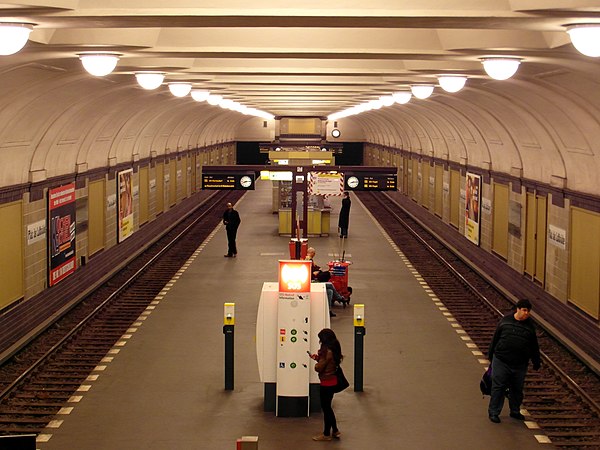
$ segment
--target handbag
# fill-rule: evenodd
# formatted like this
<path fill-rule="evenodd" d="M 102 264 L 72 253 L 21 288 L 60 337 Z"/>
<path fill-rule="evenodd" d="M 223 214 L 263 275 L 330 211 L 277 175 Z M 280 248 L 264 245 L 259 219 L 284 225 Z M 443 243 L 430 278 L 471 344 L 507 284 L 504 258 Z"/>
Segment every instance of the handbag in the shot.
<path fill-rule="evenodd" d="M 335 374 L 337 378 L 337 383 L 334 387 L 334 393 L 338 393 L 344 390 L 349 387 L 350 384 L 346 378 L 340 365 L 339 364 L 336 368 Z"/>

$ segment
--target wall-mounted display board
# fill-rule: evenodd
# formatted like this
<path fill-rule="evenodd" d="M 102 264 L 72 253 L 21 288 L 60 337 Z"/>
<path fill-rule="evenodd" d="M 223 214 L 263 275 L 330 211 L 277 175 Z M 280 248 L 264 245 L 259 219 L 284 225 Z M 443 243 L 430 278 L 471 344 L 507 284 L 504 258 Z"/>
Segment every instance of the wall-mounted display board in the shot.
<path fill-rule="evenodd" d="M 367 173 L 354 174 L 350 173 L 345 173 L 345 189 L 348 190 L 373 191 L 378 191 L 397 190 L 397 174 L 385 174 L 375 173 L 371 174 Z"/>
<path fill-rule="evenodd" d="M 255 190 L 255 177 L 254 173 L 236 173 L 232 174 L 220 173 L 202 173 L 202 189 L 207 190 L 222 190 L 226 189 L 239 190 Z"/>

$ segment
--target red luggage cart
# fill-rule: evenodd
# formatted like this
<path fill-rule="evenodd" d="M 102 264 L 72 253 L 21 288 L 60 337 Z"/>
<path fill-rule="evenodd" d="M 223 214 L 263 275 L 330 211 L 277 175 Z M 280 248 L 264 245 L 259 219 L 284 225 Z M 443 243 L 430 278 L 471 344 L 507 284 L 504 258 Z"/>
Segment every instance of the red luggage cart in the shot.
<path fill-rule="evenodd" d="M 346 300 L 343 304 L 345 308 L 350 302 L 350 297 L 352 293 L 352 288 L 348 284 L 348 276 L 350 261 L 343 261 L 331 261 L 328 263 L 329 271 L 331 276 L 329 281 L 333 284 L 335 288 Z"/>

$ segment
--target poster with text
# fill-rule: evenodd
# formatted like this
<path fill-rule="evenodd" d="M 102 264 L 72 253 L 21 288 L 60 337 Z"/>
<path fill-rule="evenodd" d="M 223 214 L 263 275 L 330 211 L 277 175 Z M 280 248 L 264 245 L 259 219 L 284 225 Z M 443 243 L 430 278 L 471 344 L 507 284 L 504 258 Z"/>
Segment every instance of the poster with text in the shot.
<path fill-rule="evenodd" d="M 480 213 L 481 181 L 481 176 L 467 172 L 466 177 L 465 200 L 465 235 L 469 240 L 478 245 L 479 245 L 480 225 Z"/>
<path fill-rule="evenodd" d="M 321 195 L 342 196 L 344 189 L 344 176 L 342 173 L 332 172 L 309 172 L 308 185 L 308 190 L 310 195 Z"/>
<path fill-rule="evenodd" d="M 53 286 L 74 272 L 76 268 L 76 253 L 75 249 L 76 241 L 76 233 L 75 232 L 76 222 L 75 183 L 48 190 L 48 216 L 49 230 L 48 237 L 49 259 L 49 286 Z"/>
<path fill-rule="evenodd" d="M 119 172 L 117 175 L 117 185 L 118 217 L 118 241 L 121 242 L 133 234 L 134 230 L 133 203 L 133 169 L 127 169 L 129 170 Z"/>

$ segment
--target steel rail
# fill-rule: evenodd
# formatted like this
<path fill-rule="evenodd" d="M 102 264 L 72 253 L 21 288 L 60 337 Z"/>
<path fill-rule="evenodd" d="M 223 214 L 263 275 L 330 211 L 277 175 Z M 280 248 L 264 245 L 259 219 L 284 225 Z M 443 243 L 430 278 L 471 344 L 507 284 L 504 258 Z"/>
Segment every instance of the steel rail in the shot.
<path fill-rule="evenodd" d="M 371 194 L 371 198 L 375 200 L 399 223 L 437 259 L 441 263 L 475 295 L 500 317 L 504 314 L 490 302 L 486 296 L 482 293 L 459 273 L 445 258 L 424 239 L 402 218 L 391 208 L 376 195 Z M 600 418 L 600 404 L 587 394 L 579 384 L 553 361 L 549 356 L 542 351 L 540 351 L 541 356 L 544 363 L 551 367 L 575 392 L 578 395 L 583 398 Z M 425 230 L 433 239 L 462 260 L 462 258 L 458 255 L 441 240 L 428 231 L 427 227 L 423 225 L 415 218 L 405 211 L 405 213 L 409 216 Z M 566 347 L 577 360 L 583 365 L 587 367 L 589 366 L 567 347 Z M 546 329 L 543 325 L 538 323 L 537 325 L 552 337 L 551 331 Z M 401 206 L 394 202 L 402 211 L 403 209 Z M 512 300 L 508 298 L 506 299 L 514 304 Z M 392 198 L 386 197 L 393 202 Z"/>
<path fill-rule="evenodd" d="M 24 381 L 38 368 L 43 364 L 89 322 L 108 304 L 117 297 L 147 270 L 160 258 L 178 242 L 185 234 L 208 214 L 212 212 L 214 207 L 228 194 L 218 195 L 223 191 L 219 191 L 209 197 L 200 205 L 183 218 L 180 223 L 185 220 L 191 215 L 200 207 L 214 200 L 214 205 L 205 211 L 179 233 L 143 266 L 139 269 L 128 279 L 76 325 L 64 336 L 22 373 L 0 393 L 0 403 L 6 398 Z M 148 246 L 149 247 L 171 230 L 166 230 L 164 234 Z"/>

